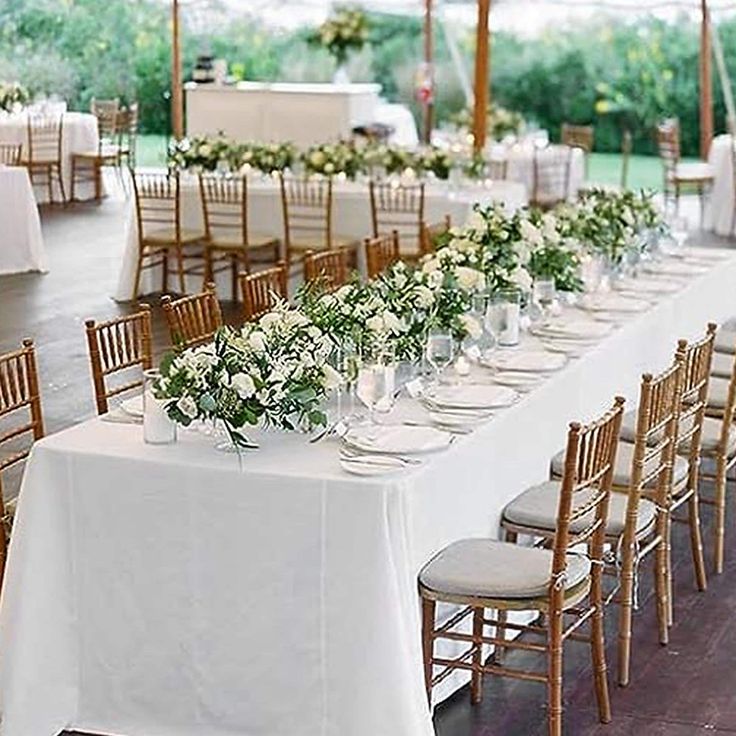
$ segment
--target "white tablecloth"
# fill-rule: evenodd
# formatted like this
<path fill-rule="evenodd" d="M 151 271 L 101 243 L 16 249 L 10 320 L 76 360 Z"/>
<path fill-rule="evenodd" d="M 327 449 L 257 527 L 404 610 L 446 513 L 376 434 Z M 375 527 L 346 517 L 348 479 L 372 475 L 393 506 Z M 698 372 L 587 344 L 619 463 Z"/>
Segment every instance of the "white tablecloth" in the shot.
<path fill-rule="evenodd" d="M 0 607 L 0 696 L 3 736 L 54 736 L 65 727 L 92 732 L 155 736 L 431 736 L 433 730 L 423 684 L 416 574 L 424 562 L 444 545 L 464 536 L 497 536 L 500 509 L 527 485 L 545 479 L 550 456 L 562 446 L 568 421 L 596 416 L 620 392 L 633 403 L 642 371 L 662 368 L 672 360 L 676 338 L 701 336 L 708 320 L 722 321 L 736 312 L 736 257 L 731 256 L 630 321 L 470 436 L 459 437 L 451 449 L 428 457 L 425 466 L 390 477 L 367 479 L 346 475 L 338 464 L 338 447 L 330 441 L 310 446 L 302 435 L 256 434 L 263 447 L 238 458 L 213 450 L 209 438 L 186 431 L 176 446 L 145 446 L 140 427 L 92 420 L 39 442 L 25 471 Z"/>
<path fill-rule="evenodd" d="M 98 128 L 96 118 L 91 114 L 75 112 L 64 113 L 62 141 L 62 174 L 66 196 L 69 198 L 71 193 L 71 158 L 74 153 L 96 151 L 98 147 Z M 27 117 L 24 113 L 7 116 L 0 116 L 0 142 L 28 145 Z M 79 199 L 91 199 L 94 195 L 94 187 L 90 182 L 78 184 L 74 195 Z M 36 186 L 37 202 L 48 202 L 47 186 Z M 54 192 L 55 201 L 59 201 L 58 187 Z"/>
<path fill-rule="evenodd" d="M 27 170 L 21 167 L 11 167 L 0 165 L 0 275 L 32 271 L 46 271 L 46 261 L 39 214 Z"/>
<path fill-rule="evenodd" d="M 705 228 L 713 231 L 722 236 L 730 236 L 734 234 L 732 230 L 734 207 L 733 169 L 732 150 L 733 143 L 730 135 L 726 134 L 715 137 L 710 148 L 708 160 L 714 171 L 714 181 L 705 216 Z"/>
<path fill-rule="evenodd" d="M 512 212 L 528 202 L 525 188 L 515 182 L 492 182 L 489 187 L 470 187 L 457 192 L 449 192 L 446 186 L 431 186 L 427 188 L 425 200 L 425 219 L 431 223 L 440 221 L 445 215 L 450 215 L 454 225 L 463 225 L 476 202 L 482 203 L 501 202 Z M 337 235 L 353 238 L 359 242 L 372 234 L 371 213 L 367 183 L 340 182 L 336 184 L 333 193 L 333 232 Z M 252 231 L 283 239 L 283 214 L 278 184 L 272 180 L 266 181 L 256 179 L 249 185 L 249 227 Z M 138 239 L 134 205 L 131 199 L 127 228 L 127 239 L 116 292 L 114 298 L 120 302 L 132 299 L 138 247 Z M 204 232 L 202 211 L 197 180 L 191 176 L 182 180 L 182 218 L 184 227 Z M 160 269 L 150 269 L 142 273 L 140 294 L 161 289 Z M 201 290 L 200 278 L 186 280 L 187 291 L 191 293 Z M 225 274 L 221 292 L 223 296 L 229 293 Z"/>

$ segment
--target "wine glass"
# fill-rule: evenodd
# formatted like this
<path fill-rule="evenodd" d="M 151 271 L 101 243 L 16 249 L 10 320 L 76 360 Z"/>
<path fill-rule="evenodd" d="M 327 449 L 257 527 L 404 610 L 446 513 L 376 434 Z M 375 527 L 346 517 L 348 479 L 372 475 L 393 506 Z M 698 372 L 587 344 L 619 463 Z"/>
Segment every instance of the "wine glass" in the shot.
<path fill-rule="evenodd" d="M 389 412 L 392 404 L 394 393 L 393 383 L 394 375 L 393 366 L 387 366 L 381 362 L 365 363 L 358 369 L 356 394 L 359 399 L 366 407 L 369 413 L 369 439 L 375 439 L 377 424 L 375 415 L 378 408 L 389 404 Z"/>
<path fill-rule="evenodd" d="M 435 328 L 429 331 L 425 350 L 427 359 L 434 370 L 436 375 L 437 383 L 442 383 L 442 375 L 446 367 L 452 363 L 454 356 L 454 342 L 452 334 L 449 329 Z"/>
<path fill-rule="evenodd" d="M 672 238 L 678 249 L 682 249 L 689 235 L 689 229 L 687 219 L 681 216 L 676 214 L 671 217 L 669 225 Z"/>

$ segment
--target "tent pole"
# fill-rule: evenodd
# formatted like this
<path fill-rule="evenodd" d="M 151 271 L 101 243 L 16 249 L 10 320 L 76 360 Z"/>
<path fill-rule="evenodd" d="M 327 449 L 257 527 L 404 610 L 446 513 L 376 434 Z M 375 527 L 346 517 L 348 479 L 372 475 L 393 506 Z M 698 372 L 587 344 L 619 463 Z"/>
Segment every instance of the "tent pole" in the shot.
<path fill-rule="evenodd" d="M 183 112 L 183 95 L 181 65 L 181 49 L 179 5 L 178 0 L 173 0 L 172 7 L 172 72 L 171 76 L 172 84 L 171 102 L 172 108 L 172 125 L 174 138 L 179 141 L 184 135 Z"/>
<path fill-rule="evenodd" d="M 713 135 L 713 100 L 711 60 L 712 56 L 710 29 L 710 19 L 707 0 L 701 0 L 701 10 L 702 14 L 701 27 L 700 70 L 700 154 L 703 159 L 707 158 Z"/>
<path fill-rule="evenodd" d="M 433 20 L 432 16 L 433 12 L 433 0 L 425 0 L 424 29 L 424 59 L 427 74 L 433 75 Z M 424 106 L 424 115 L 423 138 L 425 143 L 429 144 L 431 140 L 431 134 L 433 123 L 434 104 L 431 96 Z"/>
<path fill-rule="evenodd" d="M 478 13 L 476 45 L 474 93 L 474 105 L 473 124 L 474 146 L 475 152 L 480 151 L 485 147 L 487 120 L 487 111 L 490 97 L 489 84 L 489 17 L 491 0 L 478 0 Z"/>

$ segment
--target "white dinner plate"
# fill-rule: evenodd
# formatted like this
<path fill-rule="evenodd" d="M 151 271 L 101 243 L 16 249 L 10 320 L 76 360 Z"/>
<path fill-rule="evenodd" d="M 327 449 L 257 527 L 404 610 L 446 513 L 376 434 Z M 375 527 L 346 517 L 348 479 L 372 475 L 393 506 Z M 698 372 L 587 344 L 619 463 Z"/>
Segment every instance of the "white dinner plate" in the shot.
<path fill-rule="evenodd" d="M 143 396 L 139 395 L 125 400 L 121 402 L 120 407 L 124 412 L 132 417 L 143 418 L 144 414 L 143 401 Z"/>
<path fill-rule="evenodd" d="M 351 430 L 344 438 L 344 442 L 349 446 L 367 453 L 397 454 L 426 453 L 444 449 L 450 445 L 454 438 L 453 434 L 431 426 L 384 425 L 377 428 L 371 427 L 359 427 Z"/>
<path fill-rule="evenodd" d="M 516 372 L 500 372 L 493 375 L 494 381 L 498 384 L 504 386 L 508 386 L 513 388 L 520 392 L 528 392 L 537 386 L 544 377 L 539 374 Z M 557 353 L 561 357 L 565 356 L 561 353 Z"/>
<path fill-rule="evenodd" d="M 679 291 L 682 287 L 679 283 L 664 280 L 641 278 L 626 280 L 615 288 L 622 293 L 634 295 L 641 294 L 669 294 Z"/>
<path fill-rule="evenodd" d="M 471 412 L 459 410 L 446 410 L 442 411 L 430 410 L 428 413 L 429 419 L 438 426 L 445 427 L 449 429 L 456 428 L 461 429 L 471 427 L 482 422 L 487 421 L 493 416 L 491 412 Z"/>
<path fill-rule="evenodd" d="M 407 465 L 394 458 L 387 457 L 364 459 L 350 459 L 344 457 L 340 459 L 340 466 L 345 472 L 362 477 L 372 477 L 392 474 L 407 469 Z"/>
<path fill-rule="evenodd" d="M 514 403 L 518 397 L 518 393 L 509 387 L 484 384 L 468 384 L 459 386 L 438 386 L 427 397 L 431 403 L 440 408 L 463 409 L 489 409 L 506 407 Z"/>
<path fill-rule="evenodd" d="M 500 371 L 535 373 L 546 373 L 556 371 L 564 367 L 566 360 L 562 355 L 540 350 L 535 351 L 503 352 L 493 354 L 483 361 L 483 364 Z"/>
<path fill-rule="evenodd" d="M 543 338 L 558 339 L 567 339 L 581 342 L 586 341 L 595 341 L 601 339 L 610 333 L 612 328 L 609 325 L 591 320 L 572 320 L 555 322 L 542 326 L 536 326 L 531 328 L 530 332 Z"/>
<path fill-rule="evenodd" d="M 650 303 L 644 300 L 631 297 L 614 292 L 609 293 L 589 295 L 582 298 L 579 304 L 580 308 L 586 311 L 597 312 L 613 312 L 634 313 L 644 311 L 649 308 Z"/>

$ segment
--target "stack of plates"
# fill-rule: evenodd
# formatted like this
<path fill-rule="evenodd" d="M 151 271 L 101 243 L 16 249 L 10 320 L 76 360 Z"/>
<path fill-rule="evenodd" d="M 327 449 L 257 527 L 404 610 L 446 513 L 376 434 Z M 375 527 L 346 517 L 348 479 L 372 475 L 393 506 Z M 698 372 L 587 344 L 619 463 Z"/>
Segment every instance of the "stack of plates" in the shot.
<path fill-rule="evenodd" d="M 534 374 L 555 372 L 565 366 L 567 360 L 564 355 L 541 350 L 534 351 L 512 351 L 493 354 L 483 361 L 484 365 L 501 372 Z"/>
<path fill-rule="evenodd" d="M 633 313 L 644 311 L 649 308 L 650 303 L 642 299 L 639 299 L 613 292 L 585 296 L 580 302 L 580 308 L 586 311 L 597 312 L 610 312 Z"/>
<path fill-rule="evenodd" d="M 553 340 L 584 342 L 595 342 L 608 335 L 613 327 L 609 325 L 587 320 L 573 320 L 562 321 L 550 323 L 546 325 L 535 326 L 531 328 L 530 332 L 544 339 Z"/>
<path fill-rule="evenodd" d="M 683 277 L 699 275 L 704 273 L 708 270 L 706 267 L 695 265 L 679 260 L 672 260 L 661 262 L 650 262 L 645 265 L 644 270 L 649 273 L 668 276 Z"/>
<path fill-rule="evenodd" d="M 509 387 L 483 384 L 467 384 L 458 386 L 440 386 L 435 388 L 425 397 L 425 403 L 432 409 L 441 411 L 450 410 L 485 410 L 505 407 L 514 403 L 518 397 L 518 393 Z"/>
<path fill-rule="evenodd" d="M 681 286 L 675 282 L 657 279 L 637 278 L 638 279 L 627 280 L 617 286 L 616 289 L 622 293 L 631 295 L 644 294 L 669 294 L 680 290 Z"/>
<path fill-rule="evenodd" d="M 395 426 L 363 427 L 352 429 L 344 436 L 343 440 L 346 445 L 361 452 L 385 455 L 400 455 L 432 452 L 443 449 L 449 446 L 453 440 L 453 434 L 431 426 L 393 425 Z"/>

